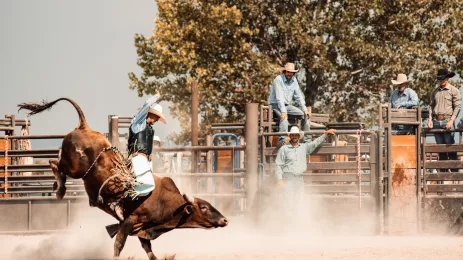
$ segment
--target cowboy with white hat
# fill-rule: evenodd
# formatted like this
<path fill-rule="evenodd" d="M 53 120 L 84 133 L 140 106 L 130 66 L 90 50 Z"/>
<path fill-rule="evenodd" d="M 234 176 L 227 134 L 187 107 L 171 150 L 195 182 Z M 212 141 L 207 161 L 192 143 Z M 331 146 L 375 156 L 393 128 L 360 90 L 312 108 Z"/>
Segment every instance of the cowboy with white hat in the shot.
<path fill-rule="evenodd" d="M 407 87 L 408 82 L 409 84 L 413 80 L 409 80 L 405 74 L 398 74 L 396 79 L 391 80 L 391 83 L 397 87 L 392 93 L 389 99 L 389 104 L 390 102 L 392 108 L 399 109 L 409 109 L 413 107 L 417 106 L 419 101 L 418 96 L 415 91 Z M 411 126 L 399 125 L 395 125 L 391 128 L 394 130 L 406 131 L 408 132 L 401 132 L 397 134 L 408 134 L 413 127 Z"/>
<path fill-rule="evenodd" d="M 131 156 L 132 168 L 137 181 L 142 184 L 134 187 L 135 191 L 131 198 L 135 198 L 139 196 L 147 196 L 155 187 L 154 178 L 151 171 L 151 154 L 155 137 L 154 135 L 155 131 L 152 127 L 158 120 L 166 124 L 167 122 L 162 109 L 161 105 L 156 103 L 160 96 L 160 94 L 157 90 L 155 95 L 146 101 L 142 107 L 137 113 L 133 119 L 129 129 L 128 151 L 130 156 Z"/>
<path fill-rule="evenodd" d="M 298 116 L 302 118 L 302 122 L 301 123 L 303 131 L 310 131 L 310 125 L 309 121 L 310 115 L 305 103 L 305 100 L 297 81 L 294 75 L 300 70 L 296 68 L 295 63 L 287 63 L 284 68 L 280 68 L 281 74 L 274 79 L 270 89 L 270 93 L 268 99 L 268 104 L 272 106 L 273 111 L 279 120 L 279 132 L 288 132 L 289 123 L 288 122 L 288 115 Z M 285 137 L 281 136 L 279 139 L 279 143 L 277 147 L 281 147 L 285 142 Z M 304 141 L 310 141 L 311 136 L 305 136 Z M 296 105 L 293 106 L 293 101 Z"/>
<path fill-rule="evenodd" d="M 159 120 L 165 124 L 167 123 L 164 115 L 162 112 L 162 107 L 156 103 L 161 96 L 158 90 L 153 97 L 149 98 L 137 112 L 134 117 L 129 128 L 128 149 L 129 156 L 131 156 L 132 169 L 138 184 L 134 186 L 134 190 L 131 194 L 132 199 L 136 199 L 139 196 L 147 196 L 155 187 L 154 177 L 153 177 L 150 163 L 153 144 L 154 130 L 151 126 Z M 124 200 L 118 200 L 110 205 L 122 222 L 124 219 L 123 206 L 121 205 Z"/>
<path fill-rule="evenodd" d="M 275 173 L 278 184 L 284 185 L 284 189 L 286 201 L 285 205 L 289 207 L 288 213 L 292 216 L 297 215 L 301 212 L 297 210 L 301 208 L 301 200 L 304 194 L 304 183 L 303 174 L 307 169 L 307 156 L 311 153 L 326 140 L 326 135 L 335 135 L 335 130 L 333 129 L 328 130 L 322 135 L 313 141 L 304 143 L 299 142 L 304 136 L 304 132 L 300 131 L 297 126 L 293 126 L 290 131 L 287 133 L 290 138 L 289 144 L 282 146 L 279 150 L 276 159 L 276 169 Z"/>
<path fill-rule="evenodd" d="M 391 80 L 392 84 L 398 87 L 393 91 L 389 100 L 391 104 L 392 108 L 411 108 L 418 105 L 419 100 L 416 92 L 406 86 L 409 83 L 413 80 L 409 80 L 405 74 L 398 74 L 396 80 Z"/>
<path fill-rule="evenodd" d="M 153 172 L 158 173 L 164 172 L 164 154 L 157 152 L 153 152 L 151 156 L 152 160 L 151 159 L 152 170 Z M 164 145 L 164 141 L 163 141 L 158 137 L 160 136 L 155 135 L 153 138 L 153 148 L 158 148 L 163 146 Z"/>
<path fill-rule="evenodd" d="M 164 143 L 164 141 L 163 141 L 158 137 L 160 136 L 155 135 L 153 138 L 153 146 L 156 147 L 162 147 Z"/>

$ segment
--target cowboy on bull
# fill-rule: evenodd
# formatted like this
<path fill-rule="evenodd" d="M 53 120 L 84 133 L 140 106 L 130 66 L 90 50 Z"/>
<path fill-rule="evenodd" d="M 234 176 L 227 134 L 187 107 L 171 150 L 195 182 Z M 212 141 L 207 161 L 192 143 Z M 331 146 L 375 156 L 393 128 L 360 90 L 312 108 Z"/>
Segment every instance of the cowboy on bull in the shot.
<path fill-rule="evenodd" d="M 129 157 L 131 161 L 132 168 L 136 183 L 133 188 L 134 190 L 129 193 L 132 199 L 149 195 L 155 188 L 155 181 L 152 173 L 151 156 L 155 131 L 152 127 L 158 120 L 165 124 L 167 123 L 165 117 L 162 112 L 162 107 L 156 103 L 160 96 L 159 90 L 155 92 L 157 93 L 152 97 L 145 101 L 144 105 L 140 108 L 132 120 L 129 128 L 128 149 L 127 149 Z M 120 199 L 110 205 L 117 215 L 120 220 L 124 220 L 123 207 Z"/>
<path fill-rule="evenodd" d="M 167 123 L 165 117 L 162 112 L 162 107 L 155 102 L 160 98 L 160 93 L 156 90 L 156 94 L 145 102 L 142 108 L 140 109 L 132 120 L 129 130 L 128 149 L 129 155 L 131 158 L 132 167 L 136 180 L 136 181 L 141 184 L 134 187 L 135 191 L 132 196 L 133 200 L 139 196 L 147 196 L 155 187 L 151 164 L 151 156 L 153 144 L 153 140 L 155 131 L 152 127 L 158 120 L 165 124 Z"/>

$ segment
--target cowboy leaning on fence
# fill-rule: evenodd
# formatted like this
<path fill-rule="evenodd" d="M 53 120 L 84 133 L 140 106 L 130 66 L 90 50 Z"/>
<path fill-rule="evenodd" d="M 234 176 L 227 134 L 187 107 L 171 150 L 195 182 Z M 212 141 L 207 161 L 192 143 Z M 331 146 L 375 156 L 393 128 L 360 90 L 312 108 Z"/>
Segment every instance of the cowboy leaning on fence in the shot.
<path fill-rule="evenodd" d="M 276 170 L 275 174 L 279 185 L 284 185 L 284 192 L 287 206 L 292 214 L 299 214 L 302 203 L 300 203 L 304 195 L 304 183 L 303 174 L 307 169 L 307 155 L 311 154 L 313 151 L 325 141 L 327 135 L 334 135 L 336 130 L 332 129 L 327 131 L 322 135 L 313 141 L 308 143 L 300 143 L 299 140 L 303 138 L 305 132 L 299 131 L 298 127 L 294 126 L 288 134 L 290 138 L 290 143 L 281 147 L 278 152 L 276 160 Z"/>
<path fill-rule="evenodd" d="M 415 91 L 407 87 L 407 84 L 413 80 L 409 80 L 405 74 L 398 74 L 396 80 L 391 80 L 392 84 L 396 86 L 396 89 L 393 91 L 389 100 L 389 103 L 391 103 L 391 107 L 397 109 L 409 109 L 413 107 L 418 105 L 419 100 L 417 95 Z M 413 128 L 410 126 L 399 125 L 395 125 L 391 128 L 394 130 L 410 130 Z"/>
<path fill-rule="evenodd" d="M 450 130 L 454 128 L 454 122 L 460 112 L 461 104 L 461 96 L 459 90 L 447 81 L 456 74 L 445 69 L 438 69 L 437 78 L 439 85 L 431 94 L 431 112 L 429 115 L 428 126 L 429 128 Z M 454 133 L 447 132 L 449 133 L 435 133 L 434 135 L 437 144 L 455 144 Z M 457 152 L 452 152 L 450 153 L 439 153 L 439 160 L 457 160 Z M 458 169 L 449 169 L 452 171 L 458 171 Z"/>

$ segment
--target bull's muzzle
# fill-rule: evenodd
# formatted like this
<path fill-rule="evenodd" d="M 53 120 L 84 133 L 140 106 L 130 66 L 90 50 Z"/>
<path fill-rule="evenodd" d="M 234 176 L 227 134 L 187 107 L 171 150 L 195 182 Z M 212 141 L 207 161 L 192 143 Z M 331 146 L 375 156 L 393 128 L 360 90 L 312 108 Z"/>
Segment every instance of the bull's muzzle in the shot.
<path fill-rule="evenodd" d="M 228 225 L 228 223 L 229 223 L 227 218 L 223 217 L 224 218 L 219 219 L 218 224 L 219 227 L 224 227 Z"/>

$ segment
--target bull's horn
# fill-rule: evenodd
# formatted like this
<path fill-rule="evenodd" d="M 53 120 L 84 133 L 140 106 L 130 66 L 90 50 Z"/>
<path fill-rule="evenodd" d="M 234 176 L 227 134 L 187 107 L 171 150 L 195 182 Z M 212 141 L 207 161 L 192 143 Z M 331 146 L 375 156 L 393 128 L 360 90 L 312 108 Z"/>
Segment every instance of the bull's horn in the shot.
<path fill-rule="evenodd" d="M 184 192 L 183 196 L 186 201 L 192 203 L 193 205 L 194 201 L 194 198 L 193 198 L 189 196 L 185 193 Z"/>

